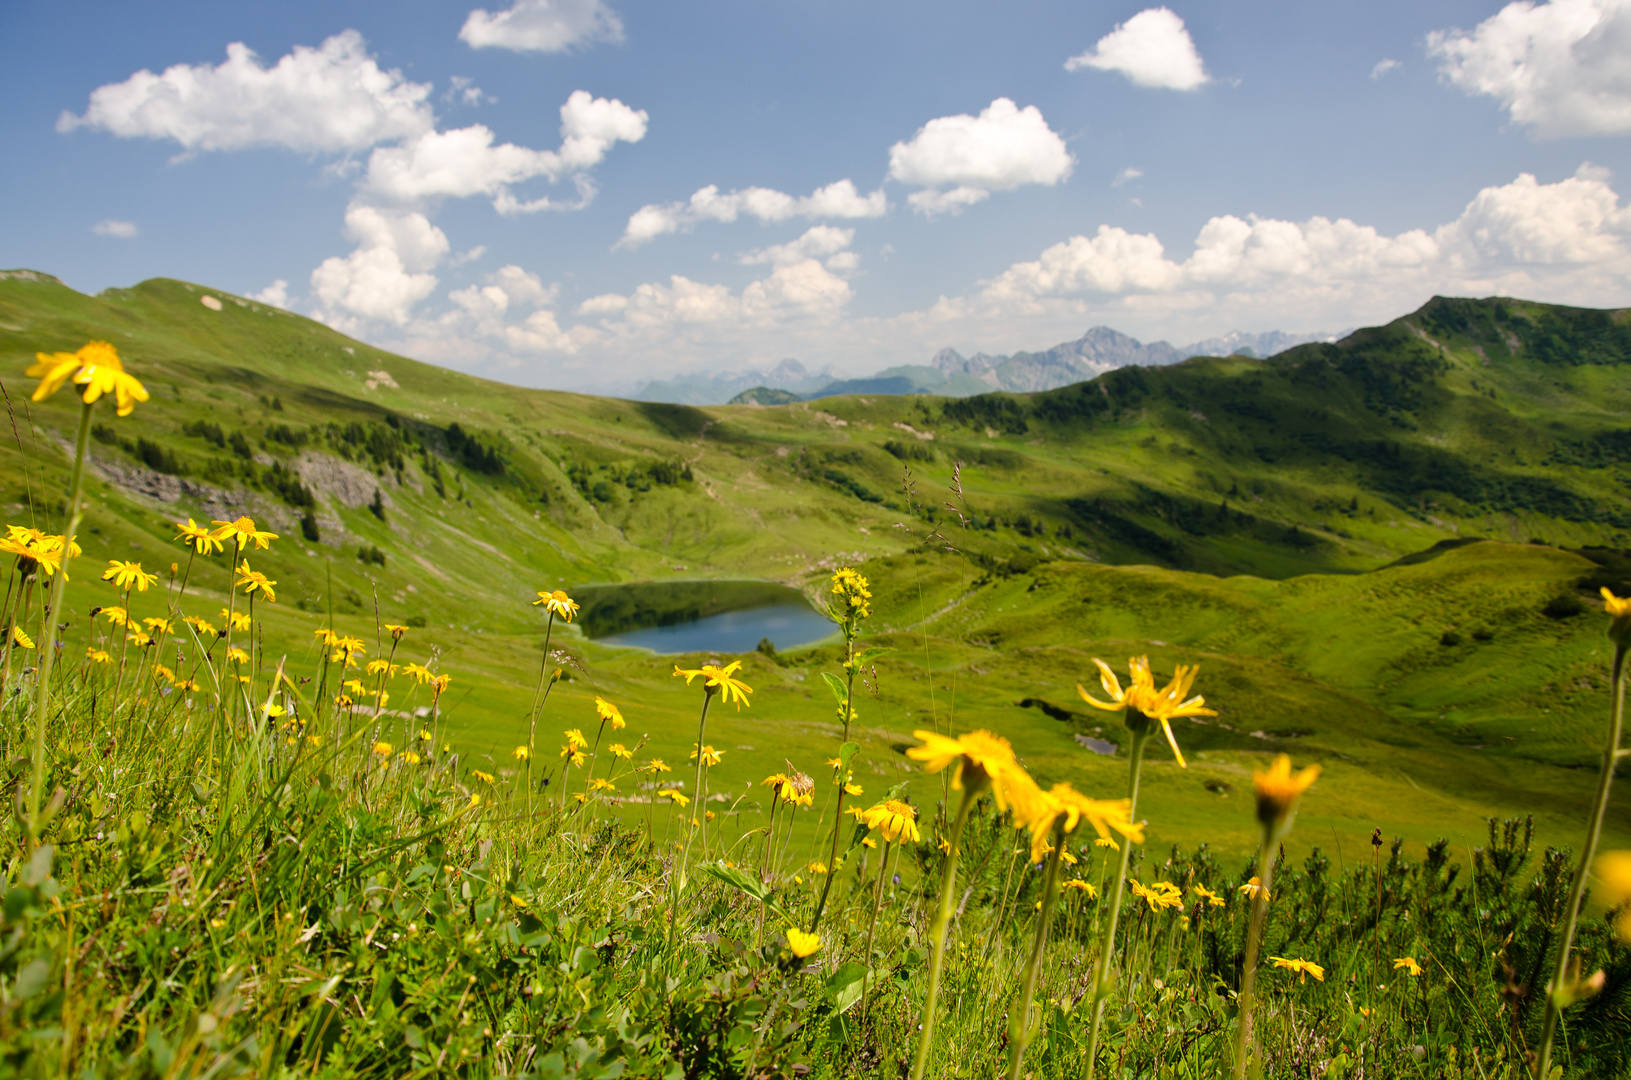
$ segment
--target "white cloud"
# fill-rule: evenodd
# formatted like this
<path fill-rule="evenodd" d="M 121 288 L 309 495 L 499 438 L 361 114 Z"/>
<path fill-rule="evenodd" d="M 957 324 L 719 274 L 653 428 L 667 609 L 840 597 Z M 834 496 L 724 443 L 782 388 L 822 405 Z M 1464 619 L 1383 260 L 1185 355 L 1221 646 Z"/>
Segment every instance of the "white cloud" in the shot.
<path fill-rule="evenodd" d="M 126 239 L 133 238 L 138 235 L 138 226 L 133 222 L 114 219 L 105 219 L 93 225 L 91 231 L 97 235 Z"/>
<path fill-rule="evenodd" d="M 688 201 L 642 206 L 630 218 L 617 247 L 634 247 L 663 235 L 691 230 L 699 221 L 732 222 L 743 216 L 771 223 L 785 221 L 795 217 L 853 219 L 881 217 L 888 211 L 887 197 L 881 189 L 863 197 L 850 179 L 843 179 L 817 189 L 808 196 L 797 197 L 772 189 L 756 187 L 721 193 L 715 184 L 695 191 Z"/>
<path fill-rule="evenodd" d="M 278 146 L 303 152 L 337 152 L 360 149 L 382 142 L 414 137 L 431 129 L 435 119 L 426 101 L 432 86 L 407 81 L 398 70 L 382 70 L 368 53 L 362 36 L 352 29 L 326 39 L 317 49 L 299 45 L 268 69 L 243 42 L 228 45 L 228 59 L 218 66 L 177 64 L 156 75 L 144 69 L 121 81 L 94 89 L 84 115 L 63 112 L 56 126 L 62 132 L 84 127 L 105 130 L 119 137 L 172 139 L 188 150 L 235 150 L 255 146 Z"/>
<path fill-rule="evenodd" d="M 376 148 L 371 155 L 362 190 L 373 196 L 407 204 L 442 197 L 491 196 L 502 212 L 524 212 L 563 207 L 546 199 L 520 203 L 509 190 L 512 185 L 541 176 L 552 181 L 570 174 L 580 174 L 600 163 L 617 141 L 639 142 L 647 132 L 648 114 L 613 99 L 593 98 L 587 91 L 577 90 L 560 109 L 562 145 L 558 150 L 535 150 L 509 143 L 494 144 L 495 134 L 481 124 L 443 132 L 429 131 L 399 146 Z M 577 207 L 592 189 L 580 186 L 580 202 L 564 206 Z"/>
<path fill-rule="evenodd" d="M 454 255 L 449 259 L 449 265 L 456 268 L 478 260 L 485 255 L 487 249 L 485 245 L 477 245 L 465 251 Z"/>
<path fill-rule="evenodd" d="M 283 309 L 290 309 L 290 300 L 288 292 L 288 282 L 284 279 L 276 279 L 269 285 L 258 292 L 246 294 L 247 298 L 271 306 Z"/>
<path fill-rule="evenodd" d="M 1390 58 L 1384 58 L 1375 64 L 1370 74 L 1372 81 L 1380 79 L 1401 66 L 1401 62 Z"/>
<path fill-rule="evenodd" d="M 1098 41 L 1094 48 L 1068 60 L 1064 66 L 1071 71 L 1086 67 L 1121 73 L 1136 85 L 1185 91 L 1196 89 L 1209 81 L 1200 56 L 1181 18 L 1167 7 L 1142 10 Z"/>
<path fill-rule="evenodd" d="M 1507 5 L 1469 33 L 1458 30 L 1435 31 L 1427 37 L 1428 52 L 1439 59 L 1441 76 L 1467 93 L 1495 97 L 1508 111 L 1513 121 L 1526 126 L 1538 137 L 1623 135 L 1631 132 L 1631 0 L 1553 0 L 1540 4 L 1520 0 Z"/>
<path fill-rule="evenodd" d="M 1143 171 L 1135 167 L 1129 167 L 1123 169 L 1112 181 L 1112 187 L 1120 187 L 1132 181 L 1144 177 Z"/>
<path fill-rule="evenodd" d="M 911 140 L 895 143 L 890 150 L 889 178 L 899 182 L 934 189 L 950 185 L 950 191 L 922 191 L 907 199 L 914 209 L 926 214 L 954 213 L 985 198 L 990 192 L 1010 190 L 1025 184 L 1055 185 L 1069 176 L 1075 163 L 1061 137 L 1050 129 L 1036 105 L 1020 109 L 1011 99 L 997 98 L 976 117 L 965 114 L 935 118 L 923 126 Z"/>
<path fill-rule="evenodd" d="M 439 281 L 430 271 L 450 249 L 446 235 L 422 214 L 385 211 L 355 202 L 346 212 L 346 231 L 359 245 L 346 257 L 329 257 L 312 272 L 310 283 L 320 318 L 339 329 L 354 330 L 363 320 L 402 325 L 408 323 L 413 307 L 432 293 Z"/>
<path fill-rule="evenodd" d="M 778 266 L 796 264 L 812 258 L 826 260 L 830 269 L 854 269 L 853 253 L 845 251 L 853 241 L 855 229 L 825 225 L 819 225 L 811 228 L 795 240 L 785 244 L 770 246 L 745 253 L 737 260 L 745 265 L 772 264 Z M 832 256 L 849 255 L 848 259 L 838 259 L 838 266 L 834 266 Z"/>
<path fill-rule="evenodd" d="M 457 100 L 468 106 L 478 106 L 484 102 L 497 102 L 496 98 L 476 86 L 472 77 L 455 75 L 450 77 L 449 89 L 443 94 L 443 100 L 451 102 Z"/>
<path fill-rule="evenodd" d="M 601 0 L 516 0 L 509 9 L 494 14 L 479 8 L 471 11 L 458 36 L 473 48 L 496 47 L 520 51 L 561 52 L 576 45 L 623 41 L 623 28 L 620 18 Z"/>
<path fill-rule="evenodd" d="M 680 275 L 672 275 L 667 283 L 643 283 L 626 296 L 607 294 L 584 301 L 577 309 L 580 316 L 605 316 L 600 324 L 613 337 L 626 338 L 669 329 L 706 326 L 718 334 L 772 328 L 787 322 L 810 320 L 828 322 L 835 318 L 853 295 L 850 285 L 813 258 L 776 266 L 769 276 L 751 283 L 737 295 L 726 286 L 697 282 Z"/>
<path fill-rule="evenodd" d="M 1013 264 L 971 299 L 941 301 L 940 317 L 1080 311 L 1118 298 L 1125 310 L 1176 312 L 1208 306 L 1296 323 L 1334 317 L 1345 322 L 1399 314 L 1435 293 L 1561 298 L 1564 302 L 1624 305 L 1631 272 L 1631 209 L 1621 208 L 1605 172 L 1585 165 L 1572 177 L 1548 185 L 1525 173 L 1509 184 L 1482 189 L 1457 219 L 1431 230 L 1415 229 L 1391 236 L 1350 220 L 1315 217 L 1303 222 L 1228 215 L 1211 218 L 1201 230 L 1190 255 L 1181 262 L 1168 258 L 1158 237 L 1102 225 L 1092 237 L 1078 235 L 1046 249 L 1036 260 Z"/>

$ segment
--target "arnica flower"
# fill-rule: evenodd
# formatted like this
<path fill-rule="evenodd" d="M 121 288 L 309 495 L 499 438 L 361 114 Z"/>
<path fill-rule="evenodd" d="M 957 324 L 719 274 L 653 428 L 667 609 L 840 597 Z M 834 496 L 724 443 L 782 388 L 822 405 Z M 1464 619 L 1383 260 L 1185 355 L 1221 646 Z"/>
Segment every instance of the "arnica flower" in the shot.
<path fill-rule="evenodd" d="M 539 591 L 537 595 L 538 599 L 532 602 L 532 606 L 544 606 L 547 612 L 559 616 L 570 623 L 581 605 L 571 599 L 564 590 L 556 590 L 552 592 Z"/>
<path fill-rule="evenodd" d="M 1254 874 L 1247 883 L 1239 887 L 1237 891 L 1241 894 L 1255 899 L 1261 893 L 1266 901 L 1270 899 L 1267 891 L 1263 889 L 1261 878 Z"/>
<path fill-rule="evenodd" d="M 823 861 L 812 861 L 807 868 L 809 872 L 815 875 L 824 875 L 828 873 L 828 867 Z"/>
<path fill-rule="evenodd" d="M 761 785 L 771 789 L 778 792 L 781 786 L 789 782 L 789 777 L 784 773 L 777 773 L 772 774 L 761 781 Z"/>
<path fill-rule="evenodd" d="M 1407 956 L 1393 960 L 1392 965 L 1394 970 L 1405 970 L 1410 977 L 1417 977 L 1421 975 L 1423 970 L 1414 957 Z"/>
<path fill-rule="evenodd" d="M 567 740 L 568 744 L 576 748 L 586 748 L 588 743 L 581 730 L 574 728 L 572 729 L 567 729 L 563 734 Z"/>
<path fill-rule="evenodd" d="M 276 585 L 276 581 L 268 579 L 264 573 L 252 570 L 246 558 L 237 567 L 238 580 L 236 584 L 242 586 L 246 594 L 260 593 L 267 602 L 275 602 L 275 593 L 272 586 Z"/>
<path fill-rule="evenodd" d="M 1078 793 L 1067 783 L 1059 783 L 1046 793 L 1036 789 L 1027 799 L 1016 799 L 1016 824 L 1030 829 L 1032 836 L 1031 860 L 1041 862 L 1043 846 L 1056 826 L 1062 823 L 1066 835 L 1073 834 L 1081 822 L 1086 820 L 1102 838 L 1108 838 L 1112 829 L 1136 843 L 1143 843 L 1143 829 L 1128 820 L 1130 800 L 1095 800 Z"/>
<path fill-rule="evenodd" d="M 412 663 L 402 666 L 402 673 L 413 680 L 415 684 L 421 686 L 431 681 L 434 677 L 426 666 Z"/>
<path fill-rule="evenodd" d="M 159 632 L 167 634 L 173 632 L 173 626 L 170 620 L 158 617 L 149 617 L 142 620 L 144 626 L 148 628 L 149 632 Z"/>
<path fill-rule="evenodd" d="M 372 752 L 380 757 L 388 759 L 393 754 L 393 747 L 389 742 L 381 741 L 373 743 Z"/>
<path fill-rule="evenodd" d="M 657 798 L 665 798 L 671 800 L 673 803 L 682 808 L 688 805 L 690 799 L 677 789 L 673 788 L 666 788 L 657 793 Z"/>
<path fill-rule="evenodd" d="M 897 842 L 903 838 L 910 843 L 920 842 L 921 836 L 916 823 L 916 810 L 911 805 L 892 799 L 875 805 L 862 813 L 861 820 L 867 827 L 880 833 L 886 842 Z"/>
<path fill-rule="evenodd" d="M 127 640 L 139 648 L 147 646 L 151 641 L 150 636 L 142 631 L 133 629 L 127 632 Z"/>
<path fill-rule="evenodd" d="M 190 516 L 185 524 L 175 523 L 174 527 L 178 530 L 175 540 L 183 542 L 184 546 L 193 546 L 198 554 L 206 555 L 223 550 L 223 542 L 209 530 L 197 524 Z"/>
<path fill-rule="evenodd" d="M 232 631 L 246 631 L 252 626 L 252 619 L 247 613 L 234 611 L 230 611 L 226 608 L 221 608 L 219 614 L 221 619 L 230 623 Z"/>
<path fill-rule="evenodd" d="M 603 777 L 596 777 L 591 780 L 590 785 L 592 790 L 600 791 L 615 792 L 618 790 L 614 783 Z"/>
<path fill-rule="evenodd" d="M 491 785 L 494 781 L 494 775 L 480 770 L 471 769 L 471 774 L 474 778 L 483 783 Z"/>
<path fill-rule="evenodd" d="M 581 748 L 569 742 L 562 746 L 559 756 L 570 766 L 581 768 L 587 762 L 587 757 Z"/>
<path fill-rule="evenodd" d="M 326 648 L 333 648 L 337 646 L 341 640 L 340 636 L 336 634 L 331 630 L 327 628 L 319 628 L 313 631 L 313 635 L 318 639 L 320 644 Z"/>
<path fill-rule="evenodd" d="M 400 760 L 410 765 L 417 765 L 421 763 L 422 759 L 416 752 L 410 751 L 403 751 L 399 756 Z"/>
<path fill-rule="evenodd" d="M 1061 883 L 1060 888 L 1064 890 L 1074 890 L 1084 892 L 1091 899 L 1096 899 L 1098 894 L 1097 888 L 1090 883 L 1079 879 L 1073 879 Z"/>
<path fill-rule="evenodd" d="M 1293 813 L 1303 793 L 1315 782 L 1321 771 L 1320 765 L 1312 765 L 1293 776 L 1289 755 L 1279 754 L 1267 772 L 1254 770 L 1253 779 L 1257 802 L 1257 818 L 1265 827 L 1283 822 Z"/>
<path fill-rule="evenodd" d="M 1294 971 L 1299 973 L 1299 981 L 1305 981 L 1307 975 L 1311 975 L 1320 981 L 1324 981 L 1324 968 L 1314 962 L 1303 959 L 1290 959 L 1282 957 L 1269 957 L 1275 968 Z"/>
<path fill-rule="evenodd" d="M 175 675 L 173 670 L 163 665 L 155 665 L 152 671 L 152 678 L 156 681 L 161 680 L 174 683 Z"/>
<path fill-rule="evenodd" d="M 18 626 L 14 623 L 11 628 L 11 634 L 12 642 L 17 646 L 26 650 L 35 648 L 35 642 Z"/>
<path fill-rule="evenodd" d="M 1611 910 L 1618 909 L 1615 928 L 1622 940 L 1631 942 L 1631 850 L 1616 850 L 1602 853 L 1594 862 L 1593 871 L 1601 883 L 1602 900 Z"/>
<path fill-rule="evenodd" d="M 1157 882 L 1147 888 L 1135 879 L 1129 879 L 1129 884 L 1134 896 L 1145 900 L 1151 911 L 1182 907 L 1182 894 L 1178 886 L 1170 882 Z"/>
<path fill-rule="evenodd" d="M 349 693 L 360 696 L 366 694 L 366 689 L 360 680 L 356 679 L 347 680 L 342 684 L 344 688 Z"/>
<path fill-rule="evenodd" d="M 627 725 L 617 706 L 596 695 L 594 702 L 597 714 L 603 723 L 609 721 L 614 731 L 623 730 Z"/>
<path fill-rule="evenodd" d="M 1095 665 L 1099 668 L 1101 685 L 1112 700 L 1108 702 L 1099 701 L 1078 684 L 1079 695 L 1091 706 L 1106 711 L 1134 711 L 1151 720 L 1159 722 L 1180 766 L 1187 767 L 1172 730 L 1171 720 L 1183 717 L 1217 715 L 1215 711 L 1204 708 L 1204 697 L 1185 698 L 1198 672 L 1198 666 L 1177 666 L 1172 681 L 1165 687 L 1156 691 L 1147 656 L 1129 660 L 1131 683 L 1124 691 L 1113 671 L 1100 659 L 1094 658 Z"/>
<path fill-rule="evenodd" d="M 683 677 L 688 687 L 696 677 L 705 677 L 705 689 L 710 693 L 719 692 L 726 704 L 735 704 L 739 710 L 741 704 L 749 704 L 747 695 L 752 694 L 752 688 L 732 676 L 742 665 L 741 661 L 734 661 L 722 667 L 706 663 L 697 669 L 681 669 L 676 665 L 673 673 L 675 677 Z"/>
<path fill-rule="evenodd" d="M 199 616 L 185 616 L 182 621 L 191 626 L 200 634 L 206 634 L 218 637 L 219 632 L 211 623 Z"/>
<path fill-rule="evenodd" d="M 1211 891 L 1203 885 L 1197 884 L 1192 887 L 1192 892 L 1204 903 L 1216 907 L 1225 906 L 1226 902 L 1225 898 Z"/>
<path fill-rule="evenodd" d="M 1095 847 L 1102 847 L 1117 851 L 1120 850 L 1119 846 L 1113 839 L 1105 838 L 1099 838 L 1094 841 Z"/>
<path fill-rule="evenodd" d="M 422 741 L 429 743 L 433 737 L 431 732 L 426 729 L 421 729 L 418 733 L 418 738 Z"/>
<path fill-rule="evenodd" d="M 1631 643 L 1631 598 L 1618 598 L 1606 586 L 1600 589 L 1603 598 L 1605 612 L 1613 619 L 1607 636 L 1618 645 L 1625 646 Z"/>
<path fill-rule="evenodd" d="M 86 653 L 86 659 L 91 662 L 105 664 L 111 662 L 111 657 L 107 651 L 88 646 Z"/>
<path fill-rule="evenodd" d="M 211 520 L 215 528 L 212 534 L 216 539 L 223 541 L 235 541 L 240 553 L 249 543 L 254 543 L 258 549 L 268 549 L 269 541 L 279 538 L 277 534 L 259 530 L 252 518 L 241 516 L 233 521 Z"/>
<path fill-rule="evenodd" d="M 384 624 L 383 628 L 391 635 L 394 640 L 400 640 L 406 633 L 409 628 L 405 625 L 397 624 Z"/>
<path fill-rule="evenodd" d="M 671 772 L 673 769 L 660 759 L 653 758 L 643 767 L 648 771 L 655 773 L 662 773 Z"/>
<path fill-rule="evenodd" d="M 983 730 L 977 730 L 952 739 L 932 731 L 917 730 L 912 734 L 924 745 L 906 750 L 908 757 L 923 762 L 926 773 L 938 773 L 957 760 L 962 762 L 952 781 L 953 788 L 978 790 L 990 781 L 999 810 L 1007 810 L 1010 795 L 1034 790 L 1034 785 L 1015 760 L 1011 746 L 1007 740 Z"/>
<path fill-rule="evenodd" d="M 128 625 L 128 613 L 124 607 L 116 606 L 109 606 L 101 609 L 100 613 L 113 625 L 124 626 Z"/>
<path fill-rule="evenodd" d="M 516 761 L 527 761 L 531 755 L 529 748 L 523 745 L 516 747 L 512 754 Z"/>
<path fill-rule="evenodd" d="M 430 684 L 434 693 L 438 697 L 445 692 L 451 682 L 452 676 L 444 673 L 433 678 Z"/>
<path fill-rule="evenodd" d="M 106 342 L 91 341 L 74 353 L 36 353 L 36 362 L 24 373 L 41 380 L 30 398 L 37 403 L 49 397 L 71 378 L 76 385 L 83 386 L 82 399 L 88 406 L 109 392 L 115 395 L 118 416 L 123 417 L 133 412 L 135 403 L 149 401 L 149 394 L 138 380 L 125 372 L 115 347 Z"/>
<path fill-rule="evenodd" d="M 822 944 L 819 935 L 813 933 L 809 933 L 795 927 L 790 927 L 785 931 L 789 949 L 796 958 L 803 959 L 809 957 L 819 950 Z"/>
<path fill-rule="evenodd" d="M 609 752 L 617 758 L 621 760 L 631 760 L 634 753 L 622 744 L 618 743 L 614 743 L 609 746 Z"/>
<path fill-rule="evenodd" d="M 102 579 L 113 583 L 116 588 L 123 590 L 133 588 L 138 592 L 144 592 L 157 581 L 157 574 L 144 573 L 140 563 L 116 560 L 109 560 L 108 568 L 102 573 Z"/>
<path fill-rule="evenodd" d="M 712 746 L 705 744 L 702 748 L 702 759 L 704 764 L 710 767 L 719 765 L 725 751 L 717 750 Z M 697 760 L 697 752 L 694 748 L 690 753 L 688 759 Z"/>

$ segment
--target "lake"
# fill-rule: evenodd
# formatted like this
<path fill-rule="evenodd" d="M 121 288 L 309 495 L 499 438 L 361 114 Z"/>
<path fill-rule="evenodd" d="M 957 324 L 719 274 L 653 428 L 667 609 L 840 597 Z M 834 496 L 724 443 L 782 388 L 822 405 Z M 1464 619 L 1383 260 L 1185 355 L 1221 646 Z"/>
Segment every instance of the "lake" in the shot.
<path fill-rule="evenodd" d="M 735 581 L 692 581 L 584 587 L 573 594 L 582 607 L 579 618 L 589 638 L 605 644 L 648 649 L 659 654 L 706 652 L 722 654 L 750 652 L 765 638 L 778 649 L 789 649 L 819 641 L 836 633 L 836 626 L 823 614 L 815 610 L 798 590 L 767 582 Z"/>

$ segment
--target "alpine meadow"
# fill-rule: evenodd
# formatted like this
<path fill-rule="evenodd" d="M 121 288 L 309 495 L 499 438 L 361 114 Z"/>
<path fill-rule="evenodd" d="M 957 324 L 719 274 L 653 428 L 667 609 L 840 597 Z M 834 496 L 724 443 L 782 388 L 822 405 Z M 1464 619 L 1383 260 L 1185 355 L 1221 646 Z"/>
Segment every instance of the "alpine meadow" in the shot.
<path fill-rule="evenodd" d="M 87 296 L 36 270 L 0 271 L 1 498 L 7 527 L 0 674 L 7 868 L 0 894 L 0 1075 L 705 1078 L 1036 1077 L 1631 1078 L 1631 802 L 1621 785 L 1624 657 L 1631 641 L 1631 312 L 1443 296 L 1392 322 L 1271 356 L 1196 357 L 1030 394 L 847 396 L 701 407 L 521 389 L 393 355 L 267 303 L 168 278 Z M 820 630 L 735 651 L 656 652 L 617 640 L 625 632 L 761 611 L 780 596 Z"/>

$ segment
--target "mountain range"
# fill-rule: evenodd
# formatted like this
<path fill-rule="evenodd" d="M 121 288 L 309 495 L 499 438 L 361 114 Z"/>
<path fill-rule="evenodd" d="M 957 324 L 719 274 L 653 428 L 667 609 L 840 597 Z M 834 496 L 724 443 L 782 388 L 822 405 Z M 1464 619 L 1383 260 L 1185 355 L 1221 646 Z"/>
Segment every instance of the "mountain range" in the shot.
<path fill-rule="evenodd" d="M 1242 355 L 1259 359 L 1308 342 L 1334 342 L 1349 331 L 1291 334 L 1279 331 L 1256 333 L 1236 332 L 1176 347 L 1163 340 L 1147 344 L 1111 328 L 1098 325 L 1077 339 L 1039 351 L 995 356 L 981 352 L 967 358 L 952 348 L 942 348 L 926 364 L 898 365 L 865 377 L 841 378 L 828 367 L 812 372 L 796 359 L 784 359 L 768 370 L 750 370 L 716 375 L 698 374 L 651 381 L 633 395 L 633 399 L 691 405 L 742 404 L 770 405 L 853 393 L 895 395 L 926 393 L 951 397 L 967 397 L 995 390 L 1026 393 L 1053 389 L 1089 379 L 1123 366 L 1166 366 L 1194 356 Z"/>

